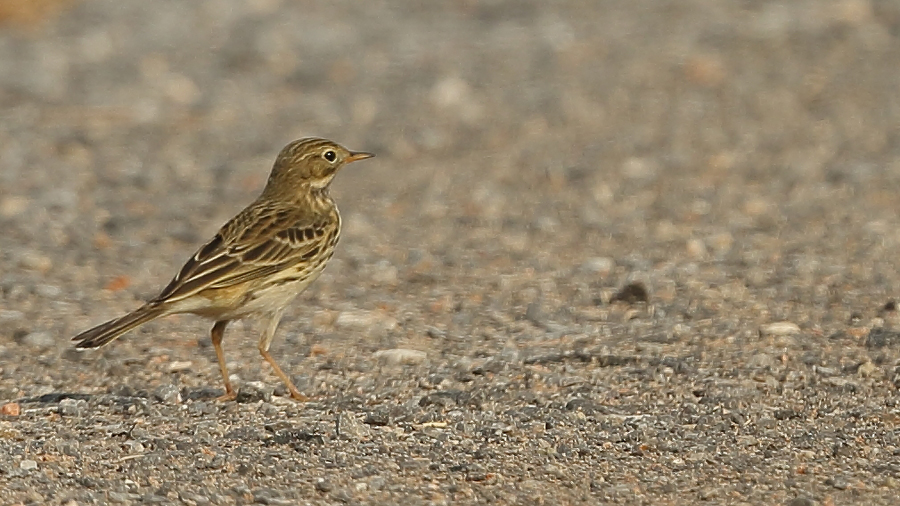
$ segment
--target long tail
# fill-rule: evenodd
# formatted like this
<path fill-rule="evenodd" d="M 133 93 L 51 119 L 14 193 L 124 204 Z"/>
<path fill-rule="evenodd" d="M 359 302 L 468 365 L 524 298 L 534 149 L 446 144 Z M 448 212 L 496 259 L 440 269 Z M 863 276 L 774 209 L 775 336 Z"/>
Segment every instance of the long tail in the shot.
<path fill-rule="evenodd" d="M 85 331 L 74 337 L 72 340 L 77 341 L 76 348 L 83 349 L 100 347 L 109 343 L 128 331 L 134 328 L 152 320 L 166 313 L 160 306 L 148 304 L 132 312 L 121 317 L 107 322 Z"/>

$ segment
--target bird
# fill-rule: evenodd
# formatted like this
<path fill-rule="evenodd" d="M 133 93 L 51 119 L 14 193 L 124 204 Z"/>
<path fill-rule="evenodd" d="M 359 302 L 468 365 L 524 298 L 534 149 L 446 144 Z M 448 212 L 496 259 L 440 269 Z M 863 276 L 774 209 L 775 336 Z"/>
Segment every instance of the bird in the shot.
<path fill-rule="evenodd" d="M 299 401 L 309 400 L 295 386 L 268 352 L 285 308 L 319 276 L 334 253 L 341 231 L 341 216 L 329 190 L 335 176 L 341 168 L 350 163 L 373 157 L 372 153 L 351 151 L 331 140 L 310 137 L 296 140 L 286 145 L 277 156 L 265 186 L 259 197 L 220 228 L 213 238 L 200 247 L 156 297 L 130 313 L 87 330 L 72 338 L 77 349 L 99 348 L 110 343 L 126 332 L 152 320 L 172 314 L 189 313 L 214 321 L 210 334 L 226 393 L 217 399 L 221 401 L 235 400 L 237 394 L 229 378 L 222 343 L 226 327 L 233 320 L 251 318 L 267 321 L 258 341 L 258 352 L 287 387 L 292 398 Z"/>

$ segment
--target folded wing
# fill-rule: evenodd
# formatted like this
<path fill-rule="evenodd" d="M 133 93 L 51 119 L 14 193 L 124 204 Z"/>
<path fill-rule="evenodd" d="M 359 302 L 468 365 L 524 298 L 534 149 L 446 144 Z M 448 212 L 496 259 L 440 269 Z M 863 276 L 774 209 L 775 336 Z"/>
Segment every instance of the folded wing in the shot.
<path fill-rule="evenodd" d="M 317 255 L 328 232 L 327 221 L 282 210 L 267 208 L 251 208 L 240 214 L 222 228 L 213 239 L 199 249 L 155 300 L 159 302 L 175 302 L 208 289 L 226 288 L 242 283 L 263 278 Z"/>

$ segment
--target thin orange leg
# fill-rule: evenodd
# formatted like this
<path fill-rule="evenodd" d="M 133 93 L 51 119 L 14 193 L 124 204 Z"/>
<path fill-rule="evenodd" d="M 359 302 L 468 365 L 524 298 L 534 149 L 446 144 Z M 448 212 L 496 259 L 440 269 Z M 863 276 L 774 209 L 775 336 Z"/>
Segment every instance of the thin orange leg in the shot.
<path fill-rule="evenodd" d="M 221 345 L 224 335 L 225 329 L 229 321 L 219 321 L 215 323 L 211 331 L 211 340 L 216 353 L 221 373 L 224 381 L 226 393 L 216 399 L 219 401 L 230 401 L 236 399 L 236 393 L 231 384 L 228 373 L 223 350 Z"/>
<path fill-rule="evenodd" d="M 259 351 L 264 359 L 271 365 L 275 372 L 288 388 L 293 399 L 304 402 L 309 400 L 308 397 L 300 393 L 290 379 L 281 369 L 274 360 L 267 350 L 260 347 Z"/>
<path fill-rule="evenodd" d="M 261 355 L 272 367 L 274 371 L 288 388 L 292 398 L 298 401 L 307 401 L 310 399 L 299 392 L 288 376 L 283 372 L 269 353 L 268 350 L 273 338 L 278 325 L 284 310 L 283 308 L 274 312 L 271 316 L 265 331 L 260 337 L 258 345 L 258 349 Z"/>

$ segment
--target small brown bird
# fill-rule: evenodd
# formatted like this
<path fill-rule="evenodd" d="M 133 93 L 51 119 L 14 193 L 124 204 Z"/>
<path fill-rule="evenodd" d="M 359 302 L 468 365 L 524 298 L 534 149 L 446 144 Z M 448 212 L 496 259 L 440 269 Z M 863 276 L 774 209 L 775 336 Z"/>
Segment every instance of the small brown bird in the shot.
<path fill-rule="evenodd" d="M 73 338 L 77 348 L 95 348 L 108 344 L 127 331 L 159 317 L 179 313 L 192 313 L 215 320 L 210 334 L 227 392 L 219 400 L 233 400 L 237 395 L 230 382 L 221 342 L 229 321 L 246 317 L 268 318 L 268 325 L 258 341 L 259 352 L 286 385 L 295 400 L 306 400 L 274 360 L 268 351 L 279 322 L 287 305 L 318 277 L 333 254 L 341 229 L 341 219 L 335 203 L 329 193 L 329 186 L 337 172 L 346 164 L 375 156 L 369 153 L 353 152 L 327 139 L 305 138 L 290 143 L 279 153 L 262 194 L 251 204 L 223 226 L 215 236 L 195 253 L 159 295 L 135 311 L 81 333 Z"/>

